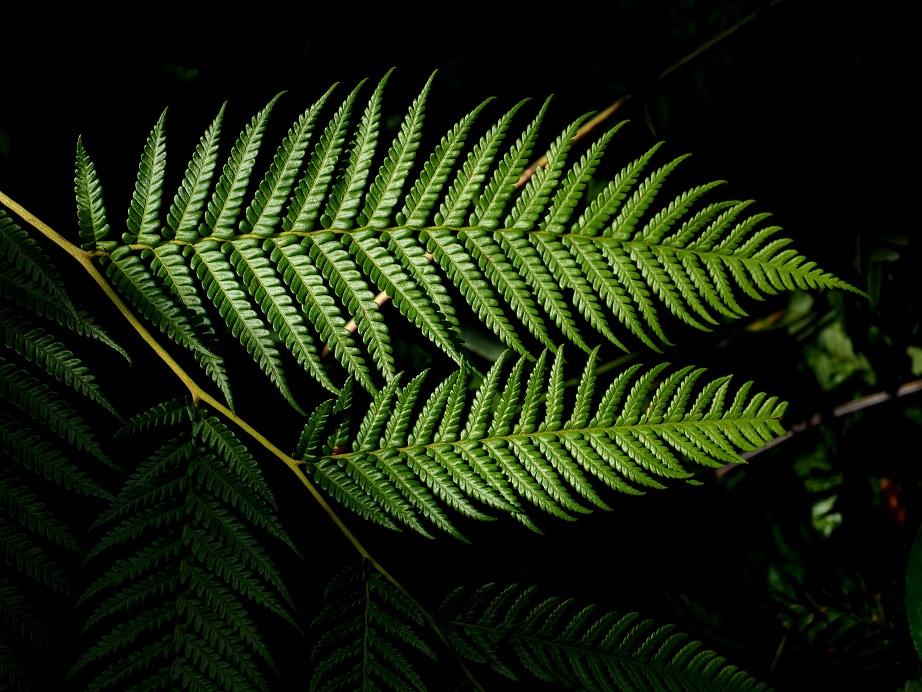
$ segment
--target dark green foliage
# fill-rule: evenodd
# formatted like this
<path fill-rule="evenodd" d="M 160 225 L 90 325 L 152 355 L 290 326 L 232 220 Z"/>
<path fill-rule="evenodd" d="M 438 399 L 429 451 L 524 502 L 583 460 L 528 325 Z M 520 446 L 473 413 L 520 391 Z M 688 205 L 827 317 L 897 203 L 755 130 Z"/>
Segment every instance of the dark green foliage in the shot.
<path fill-rule="evenodd" d="M 312 629 L 321 634 L 311 654 L 312 668 L 310 690 L 362 689 L 417 690 L 427 689 L 413 661 L 422 655 L 435 660 L 435 654 L 426 641 L 425 625 L 417 606 L 380 574 L 363 563 L 346 569 L 332 580 L 324 594 L 327 603 L 312 623 Z"/>
<path fill-rule="evenodd" d="M 251 612 L 253 605 L 263 607 L 296 627 L 291 598 L 271 557 L 264 546 L 264 535 L 291 544 L 273 512 L 274 500 L 250 454 L 224 425 L 201 409 L 177 407 L 175 402 L 144 415 L 130 427 L 143 428 L 156 419 L 187 429 L 166 443 L 135 471 L 98 523 L 109 528 L 90 554 L 93 564 L 105 555 L 123 555 L 109 559 L 110 564 L 80 599 L 98 602 L 84 628 L 99 637 L 72 669 L 70 675 L 87 675 L 83 668 L 91 668 L 89 689 L 123 689 L 129 679 L 143 678 L 148 689 L 173 689 L 190 685 L 207 689 L 271 689 L 263 668 L 275 665 Z"/>
<path fill-rule="evenodd" d="M 447 638 L 464 658 L 489 665 L 504 677 L 519 679 L 519 666 L 533 676 L 566 689 L 604 689 L 665 691 L 684 690 L 729 690 L 764 691 L 769 688 L 670 626 L 659 626 L 635 613 L 600 612 L 596 606 L 577 604 L 574 599 L 538 596 L 538 590 L 515 585 L 504 588 L 488 585 L 475 590 L 458 590 L 450 594 L 441 605 L 437 614 Z M 509 663 L 509 651 L 514 653 L 518 666 Z"/>
<path fill-rule="evenodd" d="M 0 311 L 0 513 L 0 561 L 4 566 L 0 584 L 0 688 L 28 689 L 34 671 L 22 663 L 37 651 L 48 652 L 61 644 L 49 621 L 48 602 L 68 608 L 73 586 L 72 566 L 76 557 L 85 554 L 84 543 L 61 517 L 58 487 L 69 492 L 67 500 L 90 514 L 97 510 L 87 497 L 110 497 L 93 477 L 101 464 L 112 464 L 78 410 L 86 406 L 83 398 L 112 414 L 116 412 L 80 359 L 49 330 L 59 326 L 71 331 L 66 342 L 86 347 L 75 335 L 94 336 L 111 345 L 111 341 L 85 313 L 77 310 L 68 297 L 68 291 L 37 244 L 0 209 L 0 278 L 4 301 Z"/>

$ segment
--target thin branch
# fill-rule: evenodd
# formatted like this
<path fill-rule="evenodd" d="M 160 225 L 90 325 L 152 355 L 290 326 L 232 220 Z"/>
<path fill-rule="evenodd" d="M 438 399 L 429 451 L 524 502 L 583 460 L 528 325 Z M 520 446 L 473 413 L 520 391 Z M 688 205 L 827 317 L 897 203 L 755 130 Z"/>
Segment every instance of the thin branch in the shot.
<path fill-rule="evenodd" d="M 589 120 L 580 127 L 571 140 L 574 142 L 578 141 L 594 130 L 599 125 L 606 121 L 630 99 L 631 95 L 626 95 Z M 547 166 L 548 160 L 546 156 L 542 157 L 529 166 L 522 174 L 515 185 L 516 189 L 521 188 L 534 174 L 538 168 L 542 168 Z"/>
<path fill-rule="evenodd" d="M 657 81 L 662 80 L 671 73 L 686 64 L 692 61 L 711 48 L 719 43 L 756 18 L 756 17 L 763 9 L 759 9 L 740 20 L 735 24 L 703 44 L 670 66 L 658 75 Z M 773 0 L 768 3 L 767 7 L 771 7 L 779 3 L 782 0 Z"/>
<path fill-rule="evenodd" d="M 877 392 L 837 406 L 833 408 L 832 416 L 836 418 L 852 414 L 875 405 L 897 398 L 922 391 L 922 380 L 916 380 L 900 386 L 895 393 L 885 392 Z M 821 425 L 824 421 L 822 414 L 816 413 L 809 419 L 793 425 L 785 435 L 777 437 L 757 450 L 743 453 L 742 458 L 748 460 L 790 439 L 796 434 Z M 726 474 L 739 465 L 730 463 L 722 467 L 715 472 L 718 477 Z"/>

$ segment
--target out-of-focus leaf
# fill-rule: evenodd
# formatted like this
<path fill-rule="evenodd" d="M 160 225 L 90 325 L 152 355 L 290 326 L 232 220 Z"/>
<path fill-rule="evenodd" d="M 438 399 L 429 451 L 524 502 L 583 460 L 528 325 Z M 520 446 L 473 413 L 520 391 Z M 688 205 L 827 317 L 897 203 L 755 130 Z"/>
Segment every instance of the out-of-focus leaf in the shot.
<path fill-rule="evenodd" d="M 804 350 L 805 359 L 823 389 L 827 391 L 831 390 L 855 374 L 860 374 L 867 384 L 873 386 L 876 380 L 873 369 L 864 354 L 855 353 L 851 339 L 846 332 L 842 321 L 836 321 L 823 329 L 818 335 L 815 341 L 807 344 Z"/>
<path fill-rule="evenodd" d="M 922 657 L 922 528 L 920 528 L 910 553 L 906 573 L 906 607 L 910 631 L 917 653 Z"/>
<path fill-rule="evenodd" d="M 918 376 L 922 375 L 922 348 L 914 346 L 909 346 L 906 351 L 911 361 L 910 370 L 914 376 Z"/>

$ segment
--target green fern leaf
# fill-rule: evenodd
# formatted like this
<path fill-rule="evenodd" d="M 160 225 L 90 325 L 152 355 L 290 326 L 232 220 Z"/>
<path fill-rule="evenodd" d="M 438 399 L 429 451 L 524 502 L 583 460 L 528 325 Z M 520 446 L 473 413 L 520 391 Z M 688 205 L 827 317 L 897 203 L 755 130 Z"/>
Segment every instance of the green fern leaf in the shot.
<path fill-rule="evenodd" d="M 4 452 L 17 461 L 27 470 L 32 470 L 66 489 L 98 497 L 108 497 L 108 493 L 77 466 L 70 462 L 61 452 L 21 423 L 5 413 L 0 413 L 0 444 Z"/>
<path fill-rule="evenodd" d="M 333 177 L 334 171 L 342 151 L 352 109 L 363 81 L 348 96 L 329 123 L 315 148 L 304 174 L 290 201 L 287 214 L 282 226 L 284 231 L 305 232 L 311 230 L 318 217 Z"/>
<path fill-rule="evenodd" d="M 312 459 L 320 453 L 325 435 L 329 433 L 328 427 L 331 423 L 333 407 L 335 402 L 328 399 L 315 409 L 311 414 L 300 435 L 296 450 L 292 457 L 299 459 Z"/>
<path fill-rule="evenodd" d="M 185 398 L 178 397 L 170 401 L 159 404 L 134 416 L 121 428 L 117 431 L 116 436 L 131 434 L 159 426 L 177 425 L 185 421 L 193 421 L 196 416 L 195 407 Z"/>
<path fill-rule="evenodd" d="M 24 371 L 0 357 L 0 396 L 6 399 L 31 417 L 50 429 L 63 439 L 105 464 L 114 468 L 115 466 L 96 441 L 87 424 L 52 390 Z"/>
<path fill-rule="evenodd" d="M 23 641 L 46 649 L 50 647 L 51 641 L 50 635 L 46 624 L 38 614 L 33 606 L 16 586 L 4 578 L 0 578 L 0 620 L 15 634 Z M 4 678 L 0 674 L 0 682 Z M 0 644 L 0 650 L 4 645 Z"/>
<path fill-rule="evenodd" d="M 0 285 L 3 289 L 3 294 L 13 299 L 16 303 L 41 316 L 49 318 L 81 335 L 91 336 L 115 350 L 130 362 L 127 352 L 109 337 L 87 312 L 75 309 L 68 292 L 56 271 L 33 239 L 9 218 L 5 210 L 0 209 Z"/>
<path fill-rule="evenodd" d="M 439 198 L 440 193 L 452 170 L 477 115 L 493 99 L 488 99 L 480 104 L 476 109 L 464 117 L 443 137 L 424 167 L 419 178 L 408 195 L 400 215 L 407 226 L 419 227 L 424 225 L 432 208 Z"/>
<path fill-rule="evenodd" d="M 380 110 L 384 87 L 393 70 L 390 70 L 381 80 L 369 100 L 350 148 L 349 159 L 341 177 L 334 185 L 321 222 L 324 229 L 345 230 L 351 227 L 352 221 L 357 215 L 374 154 L 379 128 Z"/>
<path fill-rule="evenodd" d="M 419 147 L 426 100 L 435 74 L 433 73 L 410 108 L 392 145 L 389 152 L 367 194 L 364 208 L 357 218 L 358 225 L 379 228 L 385 227 L 388 223 L 393 209 L 399 200 L 399 196 L 413 163 L 415 155 Z"/>
<path fill-rule="evenodd" d="M 222 388 L 226 390 L 226 378 L 221 360 L 204 345 L 193 323 L 180 305 L 168 294 L 163 291 L 152 273 L 137 256 L 131 255 L 127 246 L 123 246 L 108 256 L 105 267 L 107 275 L 119 291 L 129 299 L 135 307 L 139 309 L 144 317 L 154 322 L 168 337 L 192 350 L 205 367 L 206 371 Z"/>
<path fill-rule="evenodd" d="M 778 421 L 785 405 L 763 394 L 749 395 L 750 384 L 743 385 L 729 406 L 724 403 L 728 377 L 700 385 L 704 370 L 684 368 L 665 376 L 666 364 L 643 370 L 637 365 L 628 368 L 597 398 L 596 350 L 585 365 L 572 404 L 567 406 L 562 389 L 563 355 L 558 351 L 548 372 L 546 351 L 526 378 L 525 357 L 516 360 L 509 375 L 502 375 L 512 355 L 508 350 L 488 372 L 469 405 L 466 401 L 465 378 L 457 373 L 437 387 L 423 404 L 411 432 L 409 423 L 420 404 L 421 376 L 402 389 L 395 380 L 377 395 L 352 442 L 344 445 L 343 437 L 330 438 L 325 449 L 335 451 L 315 462 L 323 473 L 351 479 L 350 490 L 334 492 L 336 500 L 347 494 L 347 506 L 383 524 L 381 512 L 423 533 L 417 514 L 452 534 L 459 535 L 441 508 L 442 503 L 472 518 L 485 518 L 474 505 L 478 502 L 508 513 L 537 530 L 524 510 L 524 502 L 564 519 L 589 511 L 577 500 L 579 496 L 599 507 L 608 507 L 590 480 L 594 478 L 622 493 L 641 494 L 644 488 L 664 488 L 667 481 L 692 479 L 688 464 L 714 468 L 742 460 L 737 450 L 749 451 L 784 433 Z M 467 412 L 465 426 L 460 428 L 462 410 Z M 571 409 L 566 423 L 562 414 Z"/>
<path fill-rule="evenodd" d="M 181 246 L 163 242 L 142 253 L 142 258 L 150 263 L 150 269 L 182 304 L 192 332 L 195 333 L 197 341 L 190 344 L 206 373 L 218 386 L 227 401 L 232 404 L 233 400 L 224 362 L 219 354 L 220 348 L 210 319 L 198 294 L 194 271 L 186 263 Z"/>
<path fill-rule="evenodd" d="M 327 389 L 335 392 L 337 389 L 324 370 L 316 347 L 304 324 L 304 320 L 288 294 L 284 290 L 281 282 L 255 239 L 249 238 L 234 242 L 230 258 L 250 294 L 257 302 L 276 332 L 301 365 L 309 372 Z M 295 408 L 300 411 L 286 388 L 282 390 Z"/>
<path fill-rule="evenodd" d="M 22 527 L 56 545 L 61 546 L 75 554 L 82 555 L 84 550 L 69 529 L 47 509 L 46 505 L 31 491 L 3 470 L 0 474 L 0 506 Z"/>
<path fill-rule="evenodd" d="M 364 339 L 370 354 L 387 380 L 394 376 L 395 372 L 392 349 L 383 318 L 371 292 L 362 277 L 362 273 L 349 255 L 347 249 L 336 235 L 330 232 L 322 232 L 305 239 L 309 255 L 345 306 L 348 313 L 352 315 L 359 334 Z"/>
<path fill-rule="evenodd" d="M 109 236 L 110 228 L 106 218 L 106 212 L 102 199 L 102 191 L 94 165 L 86 153 L 82 143 L 82 139 L 78 137 L 76 168 L 74 183 L 78 210 L 78 223 L 83 250 L 93 250 Z"/>
<path fill-rule="evenodd" d="M 250 233 L 259 237 L 266 237 L 272 234 L 280 220 L 283 204 L 287 200 L 304 157 L 319 112 L 335 87 L 331 87 L 322 97 L 302 114 L 292 127 L 276 153 L 271 166 L 245 214 L 246 221 L 242 222 L 240 230 L 244 233 Z"/>
<path fill-rule="evenodd" d="M 521 103 L 502 116 L 461 160 L 462 149 L 485 101 L 448 131 L 422 165 L 416 162 L 432 76 L 411 106 L 387 153 L 376 154 L 387 73 L 375 88 L 348 145 L 346 135 L 360 84 L 332 115 L 308 158 L 309 138 L 331 91 L 305 111 L 289 130 L 258 187 L 245 199 L 256 155 L 275 99 L 244 128 L 218 181 L 197 234 L 192 233 L 212 174 L 222 111 L 201 140 L 163 227 L 155 220 L 162 176 L 162 117 L 154 129 L 141 162 L 131 224 L 151 229 L 136 246 L 106 247 L 100 252 L 125 268 L 112 274 L 142 311 L 193 352 L 226 395 L 230 393 L 198 289 L 201 285 L 231 330 L 292 405 L 299 410 L 282 367 L 282 348 L 329 391 L 338 391 L 322 359 L 325 344 L 348 373 L 374 395 L 378 389 L 365 352 L 386 383 L 396 375 L 390 323 L 374 298 L 376 290 L 387 294 L 404 318 L 461 366 L 468 360 L 460 329 L 460 302 L 518 355 L 532 355 L 526 332 L 552 352 L 560 339 L 590 353 L 602 339 L 627 350 L 621 330 L 657 352 L 670 343 L 663 325 L 665 312 L 700 330 L 744 313 L 736 295 L 739 291 L 756 300 L 785 289 L 850 287 L 796 253 L 759 214 L 744 216 L 745 204 L 718 202 L 696 209 L 717 183 L 696 186 L 657 208 L 661 194 L 683 157 L 675 158 L 643 177 L 659 145 L 624 168 L 596 199 L 583 203 L 588 184 L 617 128 L 607 131 L 573 164 L 566 163 L 582 118 L 575 120 L 549 147 L 546 168 L 538 169 L 517 193 L 517 179 L 534 149 L 547 101 L 501 159 L 497 155 Z M 77 168 L 83 179 L 81 209 L 85 238 L 95 238 L 105 216 L 89 159 L 82 153 Z M 356 325 L 357 338 L 345 326 L 350 317 Z M 294 183 L 305 157 L 304 175 Z"/>
<path fill-rule="evenodd" d="M 49 555 L 44 546 L 8 523 L 4 516 L 0 514 L 0 555 L 6 564 L 36 582 L 42 583 L 54 590 L 67 594 L 70 590 L 70 581 L 63 567 Z"/>
<path fill-rule="evenodd" d="M 375 391 L 368 368 L 346 325 L 321 273 L 308 256 L 305 244 L 296 242 L 295 238 L 286 236 L 272 241 L 277 246 L 271 250 L 270 261 L 276 264 L 281 275 L 299 303 L 304 306 L 307 317 L 315 327 L 321 341 L 327 343 L 330 349 L 351 375 L 369 391 Z"/>
<path fill-rule="evenodd" d="M 195 425 L 194 434 L 208 444 L 233 474 L 244 484 L 253 490 L 265 502 L 274 509 L 277 505 L 272 492 L 253 456 L 228 427 L 214 416 L 200 413 L 199 418 Z"/>
<path fill-rule="evenodd" d="M 279 356 L 270 332 L 241 289 L 236 277 L 236 270 L 243 270 L 246 262 L 235 248 L 230 250 L 230 259 L 227 255 L 228 248 L 217 241 L 208 240 L 192 246 L 192 266 L 208 296 L 216 306 L 233 334 L 237 338 L 293 407 L 300 411 L 288 387 Z M 248 277 L 252 282 L 252 272 Z"/>
<path fill-rule="evenodd" d="M 22 320 L 11 311 L 0 307 L 0 333 L 3 337 L 3 341 L 17 353 L 38 366 L 44 368 L 46 372 L 104 408 L 118 418 L 118 413 L 103 394 L 94 377 L 74 354 L 41 328 L 35 327 Z"/>

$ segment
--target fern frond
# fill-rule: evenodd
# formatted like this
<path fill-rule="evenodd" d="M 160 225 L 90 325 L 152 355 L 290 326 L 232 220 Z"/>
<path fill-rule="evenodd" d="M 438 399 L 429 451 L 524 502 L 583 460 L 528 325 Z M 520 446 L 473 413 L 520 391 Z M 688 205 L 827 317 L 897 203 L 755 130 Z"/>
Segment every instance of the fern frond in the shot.
<path fill-rule="evenodd" d="M 70 590 L 70 581 L 63 567 L 49 555 L 42 544 L 36 542 L 31 536 L 24 533 L 8 523 L 4 516 L 0 514 L 0 555 L 6 564 L 36 582 L 43 583 L 52 589 L 67 594 Z"/>
<path fill-rule="evenodd" d="M 745 314 L 737 293 L 752 299 L 793 288 L 854 288 L 820 269 L 776 238 L 777 228 L 763 225 L 767 215 L 744 213 L 749 203 L 715 202 L 700 206 L 718 183 L 695 186 L 664 204 L 659 201 L 683 155 L 647 173 L 660 144 L 626 166 L 596 198 L 585 204 L 586 189 L 618 127 L 605 132 L 575 163 L 568 163 L 580 117 L 549 145 L 546 168 L 537 170 L 518 193 L 515 184 L 537 141 L 547 101 L 501 158 L 498 153 L 523 102 L 506 112 L 461 159 L 464 145 L 486 101 L 460 120 L 421 163 L 416 162 L 433 76 L 427 81 L 387 151 L 377 154 L 382 102 L 390 71 L 379 81 L 352 133 L 349 122 L 361 84 L 351 92 L 328 121 L 308 157 L 310 137 L 330 96 L 329 90 L 293 123 L 257 188 L 245 197 L 267 121 L 278 96 L 254 117 L 239 136 L 199 222 L 215 163 L 223 108 L 200 141 L 164 224 L 157 220 L 163 170 L 163 117 L 156 124 L 142 158 L 125 244 L 104 241 L 105 215 L 95 171 L 80 143 L 78 151 L 78 192 L 82 239 L 97 243 L 110 262 L 110 279 L 123 286 L 133 303 L 176 341 L 191 349 L 230 402 L 230 391 L 199 290 L 204 289 L 234 335 L 297 411 L 282 365 L 282 349 L 329 391 L 338 391 L 321 358 L 325 344 L 347 372 L 372 394 L 377 392 L 376 372 L 389 383 L 397 372 L 390 335 L 394 326 L 374 302 L 376 292 L 386 292 L 401 315 L 458 365 L 470 366 L 459 328 L 462 303 L 508 347 L 523 357 L 532 354 L 531 337 L 553 352 L 561 340 L 589 353 L 604 340 L 628 351 L 625 334 L 657 352 L 670 343 L 663 317 L 667 313 L 700 330 Z M 358 329 L 353 337 L 345 327 L 350 318 Z M 453 302 L 448 282 L 461 294 Z"/>
<path fill-rule="evenodd" d="M 102 199 L 102 189 L 93 163 L 87 154 L 82 142 L 82 138 L 78 138 L 76 158 L 76 168 L 74 181 L 77 202 L 78 222 L 82 243 L 81 247 L 85 250 L 96 249 L 99 243 L 105 241 L 109 234 L 110 227 L 106 219 L 106 212 Z"/>
<path fill-rule="evenodd" d="M 357 219 L 358 225 L 374 228 L 384 227 L 389 223 L 393 209 L 399 200 L 400 193 L 407 178 L 419 146 L 426 101 L 435 73 L 433 73 L 425 84 L 421 93 L 412 104 L 390 149 L 375 179 L 367 193 L 364 207 Z"/>
<path fill-rule="evenodd" d="M 563 353 L 559 351 L 548 368 L 549 352 L 544 352 L 526 377 L 526 358 L 517 358 L 508 375 L 504 374 L 513 355 L 508 351 L 491 367 L 470 403 L 466 400 L 465 378 L 456 372 L 424 400 L 420 376 L 402 389 L 395 380 L 376 396 L 351 443 L 330 437 L 326 455 L 314 463 L 318 474 L 351 480 L 349 492 L 332 493 L 337 500 L 345 493 L 347 506 L 382 523 L 381 512 L 423 533 L 417 515 L 458 536 L 441 507 L 442 503 L 471 518 L 485 518 L 471 500 L 507 512 L 535 529 L 524 509 L 525 502 L 560 518 L 573 519 L 569 512 L 586 513 L 580 497 L 599 507 L 607 508 L 590 479 L 595 478 L 621 493 L 640 494 L 644 488 L 663 488 L 666 481 L 692 479 L 691 466 L 713 467 L 742 460 L 737 450 L 749 451 L 784 433 L 778 420 L 786 407 L 775 398 L 750 393 L 750 382 L 740 389 L 729 406 L 725 404 L 728 377 L 701 385 L 703 369 L 684 368 L 666 376 L 667 364 L 644 370 L 635 365 L 624 372 L 598 398 L 596 350 L 587 362 L 571 404 L 566 403 L 562 389 Z"/>
<path fill-rule="evenodd" d="M 256 362 L 292 405 L 297 407 L 287 384 L 277 349 L 274 344 L 271 334 L 264 321 L 256 311 L 237 279 L 236 271 L 244 271 L 248 265 L 236 249 L 218 241 L 207 240 L 192 246 L 192 267 L 196 273 L 202 286 L 233 334 L 253 357 Z M 253 275 L 251 271 L 248 277 L 252 282 Z"/>
<path fill-rule="evenodd" d="M 253 456 L 228 427 L 217 418 L 204 412 L 200 412 L 199 418 L 194 427 L 193 435 L 207 444 L 237 478 L 239 482 L 249 487 L 265 502 L 274 509 L 277 505 L 272 492 Z"/>
<path fill-rule="evenodd" d="M 319 112 L 334 89 L 334 85 L 315 103 L 304 112 L 291 128 L 278 150 L 269 169 L 245 215 L 246 220 L 241 223 L 240 231 L 262 237 L 270 236 L 281 219 L 282 206 L 289 197 L 315 125 Z"/>
<path fill-rule="evenodd" d="M 199 228 L 199 235 L 225 239 L 230 238 L 233 234 L 233 227 L 243 202 L 243 197 L 262 139 L 271 111 L 281 94 L 278 94 L 254 117 L 239 136 L 206 209 L 204 222 Z"/>
<path fill-rule="evenodd" d="M 360 568 L 350 567 L 335 576 L 326 589 L 327 604 L 314 620 L 311 627 L 320 634 L 311 654 L 313 669 L 310 685 L 312 690 L 331 690 L 359 684 L 367 688 L 399 690 L 427 689 L 411 658 L 403 650 L 435 660 L 435 654 L 419 633 L 424 624 L 417 608 L 378 573 L 363 563 Z"/>
<path fill-rule="evenodd" d="M 36 611 L 34 605 L 30 603 L 19 588 L 5 578 L 0 577 L 0 621 L 21 640 L 47 649 L 51 643 L 47 625 Z M 0 651 L 4 647 L 0 642 Z M 4 677 L 0 676 L 0 682 Z"/>
<path fill-rule="evenodd" d="M 105 266 L 106 274 L 120 292 L 139 310 L 145 318 L 151 321 L 172 340 L 191 349 L 206 371 L 219 386 L 226 390 L 226 378 L 222 359 L 207 348 L 182 303 L 177 303 L 172 294 L 164 291 L 158 282 L 153 271 L 143 263 L 140 257 L 130 254 L 129 246 L 122 246 L 108 256 Z"/>
<path fill-rule="evenodd" d="M 140 432 L 154 427 L 163 426 L 177 425 L 185 421 L 193 421 L 196 416 L 195 406 L 186 398 L 178 397 L 169 401 L 158 404 L 147 410 L 135 415 L 118 430 L 115 436 L 120 436 Z"/>
<path fill-rule="evenodd" d="M 163 231 L 167 238 L 171 235 L 179 240 L 190 242 L 198 237 L 198 227 L 209 186 L 217 160 L 218 145 L 221 126 L 226 105 L 225 102 L 210 126 L 202 136 L 189 163 L 182 183 L 173 200 L 167 219 L 168 228 Z"/>
<path fill-rule="evenodd" d="M 270 689 L 263 666 L 275 667 L 251 610 L 257 604 L 298 627 L 290 611 L 292 600 L 262 539 L 252 533 L 256 527 L 292 545 L 274 513 L 272 497 L 249 451 L 208 411 L 196 409 L 183 400 L 175 400 L 144 413 L 128 425 L 137 431 L 160 425 L 185 426 L 185 431 L 163 446 L 137 468 L 98 523 L 110 527 L 90 552 L 88 560 L 99 560 L 120 545 L 132 553 L 113 562 L 80 598 L 81 603 L 104 597 L 89 616 L 83 633 L 100 632 L 69 674 L 93 675 L 89 689 L 158 689 L 184 684 L 203 689 Z"/>
<path fill-rule="evenodd" d="M 156 242 L 160 237 L 158 216 L 162 194 L 166 152 L 164 131 L 166 111 L 164 111 L 148 138 L 140 164 L 134 191 L 126 222 L 127 232 L 123 234 L 122 239 L 125 243 L 147 243 Z"/>
<path fill-rule="evenodd" d="M 458 653 L 471 660 L 489 663 L 501 674 L 517 680 L 516 672 L 506 663 L 504 654 L 511 649 L 522 668 L 541 680 L 571 689 L 618 690 L 742 690 L 750 692 L 769 688 L 715 653 L 692 641 L 671 626 L 658 626 L 649 620 L 641 620 L 638 614 L 600 613 L 593 606 L 578 608 L 573 601 L 552 597 L 540 599 L 534 589 L 512 585 L 502 590 L 491 584 L 473 591 L 457 590 L 444 601 L 438 615 Z"/>

